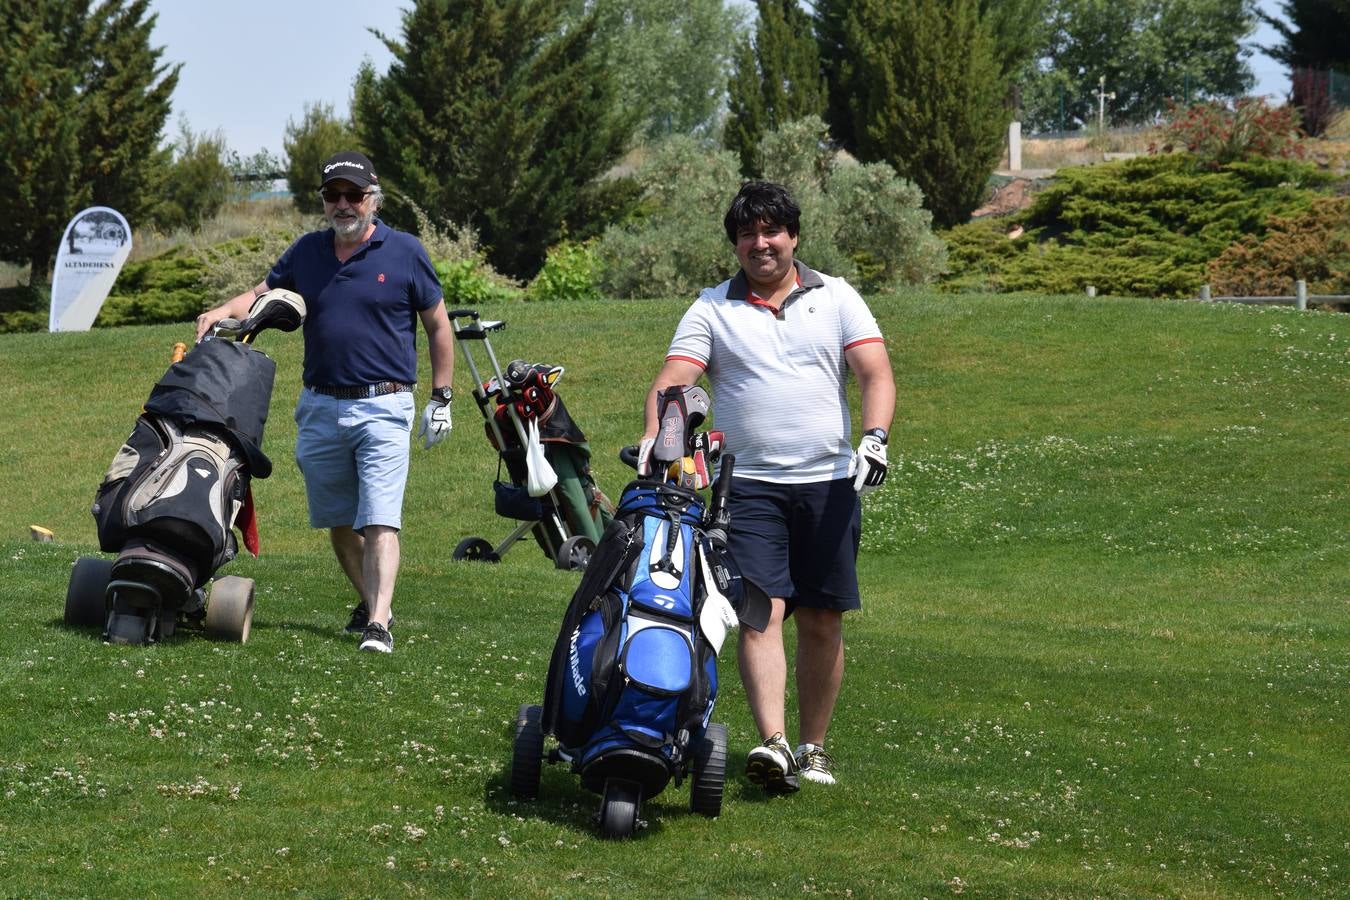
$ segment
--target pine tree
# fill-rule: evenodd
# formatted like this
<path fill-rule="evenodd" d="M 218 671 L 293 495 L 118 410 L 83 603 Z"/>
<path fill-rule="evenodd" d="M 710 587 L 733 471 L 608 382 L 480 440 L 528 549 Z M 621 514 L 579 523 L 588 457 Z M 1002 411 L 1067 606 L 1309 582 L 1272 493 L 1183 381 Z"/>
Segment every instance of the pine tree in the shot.
<path fill-rule="evenodd" d="M 980 18 L 977 0 L 917 0 L 899 5 L 886 0 L 858 0 L 845 17 L 844 38 L 854 58 L 856 103 L 851 125 L 859 157 L 865 161 L 884 161 L 920 187 L 938 228 L 962 223 L 983 198 L 986 182 L 1001 155 L 1004 133 L 1012 114 L 1004 103 L 1005 91 L 993 40 Z"/>
<path fill-rule="evenodd" d="M 1280 4 L 1282 14 L 1289 21 L 1258 11 L 1257 16 L 1272 27 L 1281 36 L 1281 43 L 1265 49 L 1274 58 L 1290 68 L 1334 69 L 1350 73 L 1350 0 L 1285 0 Z"/>
<path fill-rule="evenodd" d="M 593 17 L 565 30 L 558 28 L 565 0 L 420 0 L 404 15 L 402 43 L 382 36 L 395 59 L 383 77 L 367 66 L 358 74 L 353 111 L 359 142 L 370 153 L 392 202 L 383 213 L 393 222 L 411 228 L 416 218 L 400 197 L 416 204 L 436 220 L 475 227 L 495 268 L 519 278 L 531 277 L 542 265 L 547 247 L 556 242 L 586 207 L 607 187 L 597 181 L 620 158 L 634 122 L 616 113 L 614 84 L 590 49 L 594 34 Z"/>
<path fill-rule="evenodd" d="M 161 48 L 153 48 L 150 42 L 156 15 L 147 15 L 150 0 L 133 0 L 129 3 L 106 2 L 99 5 L 88 23 L 89 52 L 82 80 L 82 98 L 80 173 L 83 180 L 92 186 L 92 202 L 118 209 L 131 222 L 143 220 L 157 202 L 154 191 L 173 155 L 170 149 L 160 147 L 181 65 L 160 65 Z"/>
<path fill-rule="evenodd" d="M 31 263 L 30 285 L 42 284 L 68 218 L 86 204 L 91 192 L 77 177 L 75 164 L 79 150 L 79 121 L 71 112 L 77 101 L 78 75 L 66 62 L 78 45 L 87 2 L 0 0 L 0 14 L 4 18 L 0 74 L 0 182 L 7 187 L 0 195 L 0 257 L 16 263 Z"/>
<path fill-rule="evenodd" d="M 762 162 L 758 156 L 759 144 L 764 134 L 805 116 L 825 114 L 827 98 L 818 50 L 811 31 L 811 19 L 794 0 L 756 0 L 758 15 L 755 37 L 745 36 L 738 42 L 734 70 L 728 84 L 728 117 L 723 137 L 725 147 L 740 155 L 742 174 L 753 176 L 762 172 Z"/>
<path fill-rule="evenodd" d="M 0 258 L 30 263 L 30 283 L 44 282 L 67 221 L 82 208 L 92 204 L 115 207 L 134 225 L 145 220 L 158 202 L 157 187 L 169 160 L 168 151 L 157 149 L 168 115 L 179 68 L 159 65 L 161 51 L 148 43 L 156 16 L 147 15 L 149 0 L 107 0 L 91 12 L 89 0 L 0 0 L 0 51 L 0 134 L 0 180 L 8 186 L 0 213 Z"/>
<path fill-rule="evenodd" d="M 850 55 L 853 51 L 846 34 L 846 22 L 850 11 L 858 0 L 815 0 L 813 22 L 819 60 L 826 83 L 827 98 L 825 119 L 834 140 L 851 153 L 856 153 L 857 142 L 854 130 L 855 67 Z"/>

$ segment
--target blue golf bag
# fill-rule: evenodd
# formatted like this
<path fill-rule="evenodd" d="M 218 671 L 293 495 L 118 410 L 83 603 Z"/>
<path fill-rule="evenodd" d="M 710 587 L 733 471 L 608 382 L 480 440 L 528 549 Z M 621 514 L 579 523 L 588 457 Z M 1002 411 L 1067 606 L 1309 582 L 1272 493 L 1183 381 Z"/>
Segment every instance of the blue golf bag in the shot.
<path fill-rule="evenodd" d="M 719 815 L 725 778 L 727 733 L 724 725 L 711 721 L 718 688 L 716 658 L 729 629 L 740 621 L 762 630 L 768 611 L 746 601 L 739 574 L 725 549 L 726 499 L 735 458 L 724 458 L 709 508 L 698 495 L 720 450 L 720 432 L 689 439 L 693 454 L 669 463 L 657 460 L 664 479 L 642 478 L 629 483 L 568 607 L 551 658 L 543 706 L 523 705 L 518 713 L 511 785 L 515 797 L 532 800 L 538 793 L 544 737 L 551 734 L 559 744 L 547 759 L 568 762 L 584 787 L 603 795 L 599 820 L 606 837 L 627 837 L 635 831 L 640 803 L 692 774 L 690 809 L 708 816 Z M 686 440 L 678 441 L 679 452 L 686 453 Z"/>

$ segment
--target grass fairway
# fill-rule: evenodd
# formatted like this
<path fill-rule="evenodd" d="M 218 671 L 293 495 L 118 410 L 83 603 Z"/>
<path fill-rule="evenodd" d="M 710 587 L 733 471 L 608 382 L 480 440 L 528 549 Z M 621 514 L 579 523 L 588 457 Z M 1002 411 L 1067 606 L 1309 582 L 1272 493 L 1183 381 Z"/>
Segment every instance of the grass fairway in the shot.
<path fill-rule="evenodd" d="M 156 647 L 113 647 L 60 621 L 72 561 L 97 549 L 89 502 L 185 326 L 0 337 L 0 378 L 12 387 L 0 426 L 0 591 L 8 641 L 0 665 L 0 887 L 2 895 L 709 896 L 1329 896 L 1350 894 L 1348 671 L 1350 667 L 1350 505 L 1350 316 L 1282 309 L 1085 298 L 940 297 L 917 293 L 874 300 L 896 367 L 900 399 L 889 482 L 865 501 L 864 609 L 846 620 L 847 675 L 831 738 L 841 784 L 769 800 L 742 778 L 743 753 L 755 741 L 731 649 L 723 650 L 718 717 L 729 725 L 733 751 L 722 817 L 712 821 L 689 813 L 687 783 L 643 804 L 648 826 L 632 844 L 603 842 L 590 822 L 599 801 L 559 766 L 546 767 L 539 802 L 516 804 L 505 789 L 516 706 L 540 700 L 549 655 L 575 574 L 556 571 L 532 543 L 519 543 L 498 566 L 450 563 L 451 548 L 468 534 L 499 540 L 511 526 L 491 513 L 495 459 L 472 401 L 455 403 L 455 432 L 432 452 L 414 447 L 392 657 L 360 653 L 340 629 L 353 600 L 321 535 L 307 528 L 301 483 L 290 457 L 301 345 L 297 335 L 263 334 L 257 344 L 280 363 L 265 447 L 277 464 L 273 478 L 255 483 L 264 556 L 237 560 L 222 571 L 257 579 L 257 610 L 248 644 L 221 644 L 187 631 Z M 640 432 L 642 399 L 686 301 L 518 305 L 482 311 L 509 321 L 492 345 L 503 363 L 516 356 L 567 367 L 559 390 L 592 444 L 599 484 L 616 498 L 627 477 L 614 452 Z M 53 529 L 55 543 L 29 541 L 30 523 Z M 467 399 L 471 379 L 461 357 L 455 387 Z"/>

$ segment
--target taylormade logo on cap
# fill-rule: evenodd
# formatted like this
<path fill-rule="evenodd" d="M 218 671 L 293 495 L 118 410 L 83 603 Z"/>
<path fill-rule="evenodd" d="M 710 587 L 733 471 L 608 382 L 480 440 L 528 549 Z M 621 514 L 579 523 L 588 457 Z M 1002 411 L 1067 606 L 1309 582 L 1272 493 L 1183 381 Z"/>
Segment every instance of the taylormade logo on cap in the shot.
<path fill-rule="evenodd" d="M 350 181 L 359 187 L 367 187 L 378 183 L 378 178 L 375 173 L 371 161 L 361 153 L 353 151 L 343 151 L 332 156 L 321 166 L 321 186 L 333 180 L 342 179 Z"/>
<path fill-rule="evenodd" d="M 324 170 L 324 174 L 328 174 L 334 169 L 343 166 L 353 167 L 364 173 L 365 167 L 356 162 L 347 160 L 342 160 L 325 166 Z"/>

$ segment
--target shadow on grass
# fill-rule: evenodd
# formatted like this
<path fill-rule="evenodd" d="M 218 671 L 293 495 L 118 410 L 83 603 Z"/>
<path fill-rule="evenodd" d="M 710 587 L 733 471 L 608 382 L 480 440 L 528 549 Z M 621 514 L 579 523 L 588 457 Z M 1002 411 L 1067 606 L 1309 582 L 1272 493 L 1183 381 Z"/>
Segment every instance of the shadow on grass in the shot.
<path fill-rule="evenodd" d="M 511 763 L 508 753 L 503 765 L 484 785 L 483 801 L 486 808 L 500 815 L 543 821 L 599 838 L 604 836 L 600 824 L 602 796 L 583 787 L 579 775 L 573 773 L 566 761 L 549 762 L 546 758 L 541 770 L 538 797 L 533 800 L 518 800 L 513 797 L 510 785 Z M 676 785 L 673 778 L 660 793 L 641 802 L 638 813 L 639 824 L 633 839 L 642 839 L 644 835 L 660 833 L 668 825 L 685 818 L 702 818 L 690 805 L 691 776 L 687 776 Z M 751 785 L 745 780 L 743 763 L 732 765 L 729 760 L 724 790 L 722 811 L 731 803 L 765 804 L 779 798 Z M 512 732 L 505 734 L 507 749 L 511 746 Z"/>

